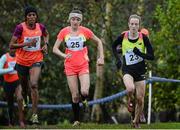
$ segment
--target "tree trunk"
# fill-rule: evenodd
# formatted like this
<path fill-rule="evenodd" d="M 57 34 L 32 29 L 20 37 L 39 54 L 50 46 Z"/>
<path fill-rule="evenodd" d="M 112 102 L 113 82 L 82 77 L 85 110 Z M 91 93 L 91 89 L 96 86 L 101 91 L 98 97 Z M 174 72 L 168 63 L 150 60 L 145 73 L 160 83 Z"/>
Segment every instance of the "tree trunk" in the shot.
<path fill-rule="evenodd" d="M 141 16 L 143 14 L 144 10 L 144 0 L 139 0 L 139 3 L 137 9 L 137 14 Z"/>
<path fill-rule="evenodd" d="M 104 71 L 104 67 L 102 66 L 101 66 L 96 65 L 96 75 L 97 77 L 95 91 L 94 96 L 94 100 L 101 98 L 102 98 L 103 94 L 104 85 L 103 84 L 104 79 L 103 75 Z M 105 37 L 107 33 L 107 29 L 109 28 L 110 24 L 110 15 L 112 7 L 112 6 L 110 2 L 106 2 L 106 7 L 105 18 L 105 22 L 103 26 L 104 27 L 101 32 L 101 38 L 100 38 L 103 44 L 107 44 L 105 42 Z M 93 106 L 91 116 L 91 120 L 93 120 L 97 122 L 98 122 L 102 121 L 103 117 L 103 115 L 102 110 L 100 104 L 97 104 Z M 104 45 L 103 48 L 104 46 L 104 53 L 106 49 Z M 99 54 L 98 55 L 99 57 Z"/>
<path fill-rule="evenodd" d="M 104 69 L 103 71 L 103 66 L 98 66 L 97 64 L 96 69 L 96 77 L 97 75 L 96 86 L 94 96 L 94 100 L 101 98 L 103 94 L 103 73 Z M 97 121 L 95 122 L 99 122 L 102 118 L 102 111 L 100 105 L 101 104 L 97 104 L 93 106 L 92 110 L 91 119 Z"/>

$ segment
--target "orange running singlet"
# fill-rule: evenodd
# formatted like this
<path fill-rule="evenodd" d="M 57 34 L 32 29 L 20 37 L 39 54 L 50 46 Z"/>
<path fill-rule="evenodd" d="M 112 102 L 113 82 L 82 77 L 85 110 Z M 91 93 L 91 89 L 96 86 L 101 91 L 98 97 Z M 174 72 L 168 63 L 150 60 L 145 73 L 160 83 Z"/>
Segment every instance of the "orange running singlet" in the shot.
<path fill-rule="evenodd" d="M 17 71 L 15 70 L 7 74 L 5 74 L 3 75 L 5 83 L 6 82 L 13 82 L 19 79 L 18 76 Z M 13 57 L 9 55 L 9 53 L 4 54 L 6 55 L 6 61 L 4 65 L 4 68 L 11 68 L 9 67 L 14 68 L 15 67 L 16 61 L 16 57 Z"/>
<path fill-rule="evenodd" d="M 17 49 L 16 54 L 17 59 L 17 63 L 24 66 L 30 66 L 35 63 L 38 62 L 44 61 L 43 60 L 43 53 L 41 51 L 41 41 L 42 31 L 41 31 L 39 23 L 36 23 L 36 28 L 32 30 L 28 29 L 24 21 L 22 24 L 21 22 L 23 29 L 22 34 L 20 38 L 18 40 L 18 44 L 21 44 L 26 42 L 30 42 L 31 40 L 35 38 L 37 40 L 35 48 L 34 46 L 30 47 L 25 46 L 25 47 Z"/>
<path fill-rule="evenodd" d="M 69 58 L 66 58 L 64 63 L 65 67 L 65 71 L 66 75 L 79 75 L 87 73 L 89 73 L 89 65 L 88 50 L 86 46 L 85 47 L 85 42 L 93 36 L 93 32 L 89 29 L 85 27 L 81 26 L 80 25 L 79 30 L 76 36 L 71 36 L 70 31 L 70 27 L 66 27 L 60 31 L 57 37 L 59 40 L 64 41 L 65 41 L 66 45 L 66 49 L 65 52 L 66 54 L 70 54 L 73 55 Z"/>

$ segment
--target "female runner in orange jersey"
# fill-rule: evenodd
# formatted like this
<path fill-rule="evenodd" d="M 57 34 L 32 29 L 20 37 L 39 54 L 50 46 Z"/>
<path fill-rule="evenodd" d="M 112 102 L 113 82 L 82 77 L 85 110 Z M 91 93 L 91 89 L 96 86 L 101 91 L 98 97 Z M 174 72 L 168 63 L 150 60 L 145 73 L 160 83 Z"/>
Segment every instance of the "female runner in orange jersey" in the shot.
<path fill-rule="evenodd" d="M 77 9 L 75 9 L 70 12 L 69 17 L 70 26 L 68 26 L 60 30 L 53 48 L 53 52 L 60 57 L 62 57 L 65 59 L 64 64 L 65 68 L 65 72 L 72 97 L 72 107 L 74 114 L 74 124 L 72 125 L 79 125 L 79 109 L 80 95 L 78 89 L 78 80 L 79 78 L 81 90 L 80 88 L 81 97 L 83 105 L 87 107 L 88 106 L 87 102 L 87 98 L 89 94 L 90 81 L 89 70 L 89 65 L 88 50 L 86 46 L 86 41 L 90 39 L 92 40 L 97 44 L 99 53 L 99 58 L 97 59 L 97 63 L 98 65 L 102 65 L 104 64 L 104 60 L 103 47 L 101 40 L 89 29 L 85 27 L 80 25 L 82 21 L 83 16 L 81 11 Z M 58 49 L 64 40 L 66 48 L 65 53 L 64 53 Z"/>

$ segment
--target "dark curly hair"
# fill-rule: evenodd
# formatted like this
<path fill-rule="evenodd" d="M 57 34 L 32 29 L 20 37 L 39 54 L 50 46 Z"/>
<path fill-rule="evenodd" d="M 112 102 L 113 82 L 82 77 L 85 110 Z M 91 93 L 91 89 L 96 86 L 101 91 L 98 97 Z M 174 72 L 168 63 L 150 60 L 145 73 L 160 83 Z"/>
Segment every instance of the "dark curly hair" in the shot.
<path fill-rule="evenodd" d="M 74 7 L 72 11 L 69 13 L 75 13 L 82 14 L 82 12 L 78 7 Z"/>

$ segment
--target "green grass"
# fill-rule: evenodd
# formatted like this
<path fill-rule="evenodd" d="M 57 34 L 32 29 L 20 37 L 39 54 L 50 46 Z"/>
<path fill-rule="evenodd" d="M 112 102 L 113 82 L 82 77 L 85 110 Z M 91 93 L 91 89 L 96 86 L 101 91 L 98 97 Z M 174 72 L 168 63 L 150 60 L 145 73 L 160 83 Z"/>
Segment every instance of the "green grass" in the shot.
<path fill-rule="evenodd" d="M 33 128 L 50 129 L 132 129 L 130 125 L 131 124 L 117 124 L 119 125 L 111 124 L 104 124 L 88 123 L 81 123 L 81 125 L 77 127 L 72 127 L 72 124 L 65 124 L 53 125 L 41 126 L 43 125 L 37 126 L 28 126 L 25 128 L 33 129 Z M 142 124 L 141 127 L 143 129 L 180 129 L 180 122 L 176 123 L 153 123 L 149 125 L 145 124 Z M 7 127 L 0 126 L 0 129 L 5 128 L 7 129 L 9 127 L 5 126 Z M 18 127 L 12 127 L 15 128 L 20 128 Z"/>

